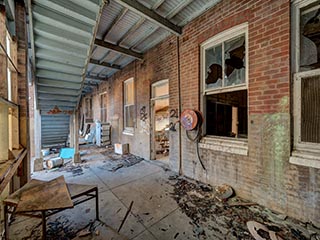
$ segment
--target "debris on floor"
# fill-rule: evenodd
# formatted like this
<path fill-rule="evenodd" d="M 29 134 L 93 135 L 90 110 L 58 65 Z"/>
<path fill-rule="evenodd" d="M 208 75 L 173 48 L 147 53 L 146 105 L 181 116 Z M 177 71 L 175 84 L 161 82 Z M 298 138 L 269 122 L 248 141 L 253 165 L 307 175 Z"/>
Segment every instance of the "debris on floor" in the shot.
<path fill-rule="evenodd" d="M 125 167 L 125 168 L 130 167 L 144 160 L 143 158 L 136 156 L 132 154 L 121 155 L 113 153 L 113 149 L 111 148 L 110 148 L 106 151 L 101 153 L 108 158 L 102 162 L 105 163 L 99 167 L 100 169 L 107 170 L 112 172 L 116 172 L 119 169 Z"/>
<path fill-rule="evenodd" d="M 226 239 L 230 240 L 234 239 L 267 240 L 282 239 L 289 240 L 320 239 L 320 229 L 314 226 L 310 223 L 303 223 L 283 216 L 283 215 L 274 213 L 267 209 L 254 203 L 248 202 L 234 195 L 232 187 L 228 185 L 222 185 L 214 189 L 210 186 L 181 177 L 170 177 L 169 178 L 174 188 L 172 196 L 178 204 L 181 210 L 191 219 L 190 223 L 193 227 L 194 238 L 203 239 Z M 252 225 L 256 231 L 252 235 Z M 313 227 L 307 228 L 308 224 Z M 253 226 L 260 226 L 258 229 Z M 278 217 L 278 221 L 273 221 Z"/>

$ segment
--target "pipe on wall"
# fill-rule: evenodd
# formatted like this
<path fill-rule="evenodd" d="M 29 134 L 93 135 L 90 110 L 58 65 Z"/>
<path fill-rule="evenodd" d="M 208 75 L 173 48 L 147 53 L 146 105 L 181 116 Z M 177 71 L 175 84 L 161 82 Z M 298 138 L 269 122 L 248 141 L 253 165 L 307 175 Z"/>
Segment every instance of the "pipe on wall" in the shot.
<path fill-rule="evenodd" d="M 180 59 L 180 38 L 181 37 L 177 36 L 177 55 L 178 73 L 178 94 L 179 114 L 179 118 L 180 118 L 182 110 L 181 95 L 181 82 Z M 182 137 L 181 132 L 182 128 L 180 123 L 179 125 L 179 175 L 183 175 L 182 166 Z"/>

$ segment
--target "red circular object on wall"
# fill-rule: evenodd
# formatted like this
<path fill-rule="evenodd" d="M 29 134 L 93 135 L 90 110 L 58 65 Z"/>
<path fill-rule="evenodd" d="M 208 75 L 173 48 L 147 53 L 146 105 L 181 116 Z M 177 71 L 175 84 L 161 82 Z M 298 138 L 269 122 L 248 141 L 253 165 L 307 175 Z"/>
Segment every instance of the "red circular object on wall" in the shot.
<path fill-rule="evenodd" d="M 180 121 L 182 125 L 185 129 L 189 131 L 195 129 L 195 128 L 197 125 L 199 119 L 197 113 L 193 110 L 187 109 L 183 111 L 180 118 Z"/>

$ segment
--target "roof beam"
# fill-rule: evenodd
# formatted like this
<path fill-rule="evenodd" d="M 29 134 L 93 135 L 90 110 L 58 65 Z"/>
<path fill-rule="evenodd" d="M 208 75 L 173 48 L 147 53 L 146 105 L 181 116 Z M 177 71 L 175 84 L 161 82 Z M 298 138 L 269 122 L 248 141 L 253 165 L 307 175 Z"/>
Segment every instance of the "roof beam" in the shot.
<path fill-rule="evenodd" d="M 125 33 L 120 39 L 117 43 L 117 45 L 119 45 L 126 39 L 134 32 L 145 22 L 145 18 L 143 16 L 141 19 L 134 24 L 135 25 L 131 27 L 130 30 Z"/>
<path fill-rule="evenodd" d="M 89 63 L 96 65 L 102 66 L 105 67 L 114 69 L 119 70 L 121 70 L 121 66 L 113 64 L 112 64 L 105 62 L 101 62 L 97 60 L 93 59 L 90 59 Z"/>
<path fill-rule="evenodd" d="M 171 19 L 172 18 L 180 11 L 189 5 L 193 0 L 186 0 L 188 1 L 183 1 L 170 11 L 166 16 L 167 19 Z"/>
<path fill-rule="evenodd" d="M 165 0 L 159 0 L 152 6 L 152 10 L 155 10 L 161 6 Z"/>
<path fill-rule="evenodd" d="M 119 3 L 125 7 L 133 11 L 151 21 L 165 29 L 176 35 L 181 35 L 182 33 L 182 28 L 174 24 L 168 20 L 164 18 L 155 12 L 146 7 L 142 4 L 137 1 L 133 0 L 115 0 Z"/>
<path fill-rule="evenodd" d="M 123 17 L 126 13 L 127 13 L 128 9 L 124 8 L 117 16 L 114 20 L 110 26 L 105 32 L 103 36 L 103 39 L 104 41 L 107 36 L 116 25 Z"/>
<path fill-rule="evenodd" d="M 102 47 L 118 52 L 134 58 L 142 60 L 143 58 L 143 54 L 133 51 L 129 49 L 124 48 L 114 44 L 98 39 L 95 39 L 95 44 L 98 46 Z"/>
<path fill-rule="evenodd" d="M 85 77 L 85 81 L 86 80 L 92 81 L 90 80 L 95 81 L 107 81 L 107 79 L 105 78 L 100 77 L 96 76 L 86 75 Z"/>

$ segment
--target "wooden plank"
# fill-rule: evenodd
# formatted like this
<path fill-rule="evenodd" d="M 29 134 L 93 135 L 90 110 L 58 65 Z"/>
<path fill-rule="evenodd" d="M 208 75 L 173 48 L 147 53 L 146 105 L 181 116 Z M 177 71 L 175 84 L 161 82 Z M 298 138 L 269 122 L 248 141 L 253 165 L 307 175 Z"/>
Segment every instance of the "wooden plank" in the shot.
<path fill-rule="evenodd" d="M 16 160 L 12 161 L 12 163 L 9 167 L 10 169 L 6 174 L 1 182 L 0 187 L 0 193 L 2 192 L 10 181 L 16 171 L 18 167 L 21 163 L 25 157 L 27 153 L 27 152 L 26 148 L 17 158 Z"/>
<path fill-rule="evenodd" d="M 21 188 L 12 194 L 7 197 L 4 201 L 5 203 L 9 205 L 16 206 L 18 203 L 21 197 L 22 192 L 23 192 L 36 186 L 40 184 L 45 183 L 45 181 L 38 180 L 34 179 L 33 179 Z"/>
<path fill-rule="evenodd" d="M 74 206 L 68 189 L 64 179 L 64 175 L 57 178 L 48 182 L 41 183 L 21 193 L 21 197 L 16 209 L 16 212 L 24 212 L 39 211 L 60 209 L 71 208 Z"/>
<path fill-rule="evenodd" d="M 73 184 L 67 184 L 67 186 L 69 190 L 71 197 L 71 198 L 76 197 L 79 195 L 84 194 L 82 193 L 87 192 L 94 189 L 96 186 L 89 185 Z"/>

